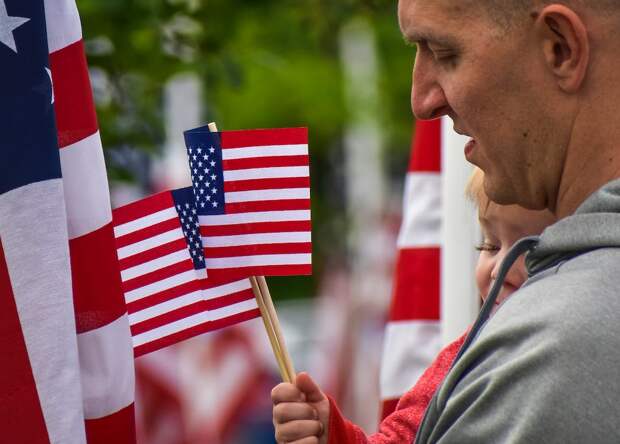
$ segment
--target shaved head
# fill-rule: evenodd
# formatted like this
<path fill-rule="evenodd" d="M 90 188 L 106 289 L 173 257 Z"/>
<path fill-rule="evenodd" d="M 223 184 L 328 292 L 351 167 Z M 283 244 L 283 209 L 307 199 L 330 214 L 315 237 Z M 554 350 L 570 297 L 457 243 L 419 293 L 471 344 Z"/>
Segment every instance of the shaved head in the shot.
<path fill-rule="evenodd" d="M 545 6 L 553 4 L 560 4 L 568 6 L 577 11 L 587 9 L 600 13 L 610 14 L 620 12 L 620 0 L 467 0 L 471 6 L 480 8 L 486 13 L 491 20 L 503 28 L 510 28 L 517 24 L 526 20 L 531 16 L 531 14 L 536 12 L 537 6 Z"/>

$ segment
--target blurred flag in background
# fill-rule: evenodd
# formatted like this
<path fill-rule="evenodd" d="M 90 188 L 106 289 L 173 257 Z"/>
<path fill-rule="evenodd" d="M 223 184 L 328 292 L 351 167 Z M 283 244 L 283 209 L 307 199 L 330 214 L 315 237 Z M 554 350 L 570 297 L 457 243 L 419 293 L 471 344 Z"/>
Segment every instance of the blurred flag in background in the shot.
<path fill-rule="evenodd" d="M 385 336 L 380 378 L 382 405 L 382 419 L 393 412 L 400 397 L 411 388 L 439 351 L 441 345 L 440 322 L 440 252 L 441 200 L 441 120 L 417 121 L 412 147 L 409 168 L 405 182 L 403 218 L 398 239 L 398 249 L 391 306 Z"/>

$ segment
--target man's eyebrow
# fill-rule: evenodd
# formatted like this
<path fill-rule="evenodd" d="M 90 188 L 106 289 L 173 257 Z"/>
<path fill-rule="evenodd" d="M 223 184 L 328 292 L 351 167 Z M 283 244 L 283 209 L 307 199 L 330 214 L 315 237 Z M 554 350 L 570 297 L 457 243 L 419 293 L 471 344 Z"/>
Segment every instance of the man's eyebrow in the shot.
<path fill-rule="evenodd" d="M 406 43 L 411 44 L 415 44 L 423 42 L 432 44 L 436 44 L 442 46 L 457 46 L 457 43 L 455 39 L 448 36 L 439 35 L 434 32 L 421 31 L 412 31 L 402 35 Z"/>

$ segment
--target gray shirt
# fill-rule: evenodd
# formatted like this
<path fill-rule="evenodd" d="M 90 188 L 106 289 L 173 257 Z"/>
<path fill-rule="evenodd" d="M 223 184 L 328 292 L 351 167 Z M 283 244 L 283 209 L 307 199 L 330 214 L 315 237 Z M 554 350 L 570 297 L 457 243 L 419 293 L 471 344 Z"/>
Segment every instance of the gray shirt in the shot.
<path fill-rule="evenodd" d="M 613 181 L 589 197 L 575 213 L 545 230 L 536 249 L 528 255 L 527 264 L 531 277 L 522 288 L 503 304 L 478 333 L 476 338 L 455 365 L 436 394 L 436 401 L 430 405 L 416 439 L 419 443 L 620 443 L 620 181 Z"/>

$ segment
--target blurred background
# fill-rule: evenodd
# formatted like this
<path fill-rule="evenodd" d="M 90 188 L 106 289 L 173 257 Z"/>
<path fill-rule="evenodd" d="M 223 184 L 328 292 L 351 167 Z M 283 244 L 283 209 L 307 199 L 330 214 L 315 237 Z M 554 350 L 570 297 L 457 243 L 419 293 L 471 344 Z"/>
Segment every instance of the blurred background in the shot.
<path fill-rule="evenodd" d="M 335 398 L 347 416 L 370 432 L 376 428 L 379 412 L 378 369 L 390 297 L 397 236 L 401 217 L 403 185 L 410 151 L 413 123 L 409 100 L 414 49 L 405 45 L 399 31 L 394 0 L 78 0 L 114 208 L 163 189 L 190 185 L 182 132 L 215 120 L 220 130 L 308 126 L 310 139 L 314 274 L 309 277 L 268 278 L 269 284 L 297 370 L 307 370 Z M 139 442 L 154 444 L 208 443 L 213 444 L 273 443 L 270 391 L 280 378 L 260 319 L 233 328 L 207 334 L 137 359 L 136 408 Z"/>

